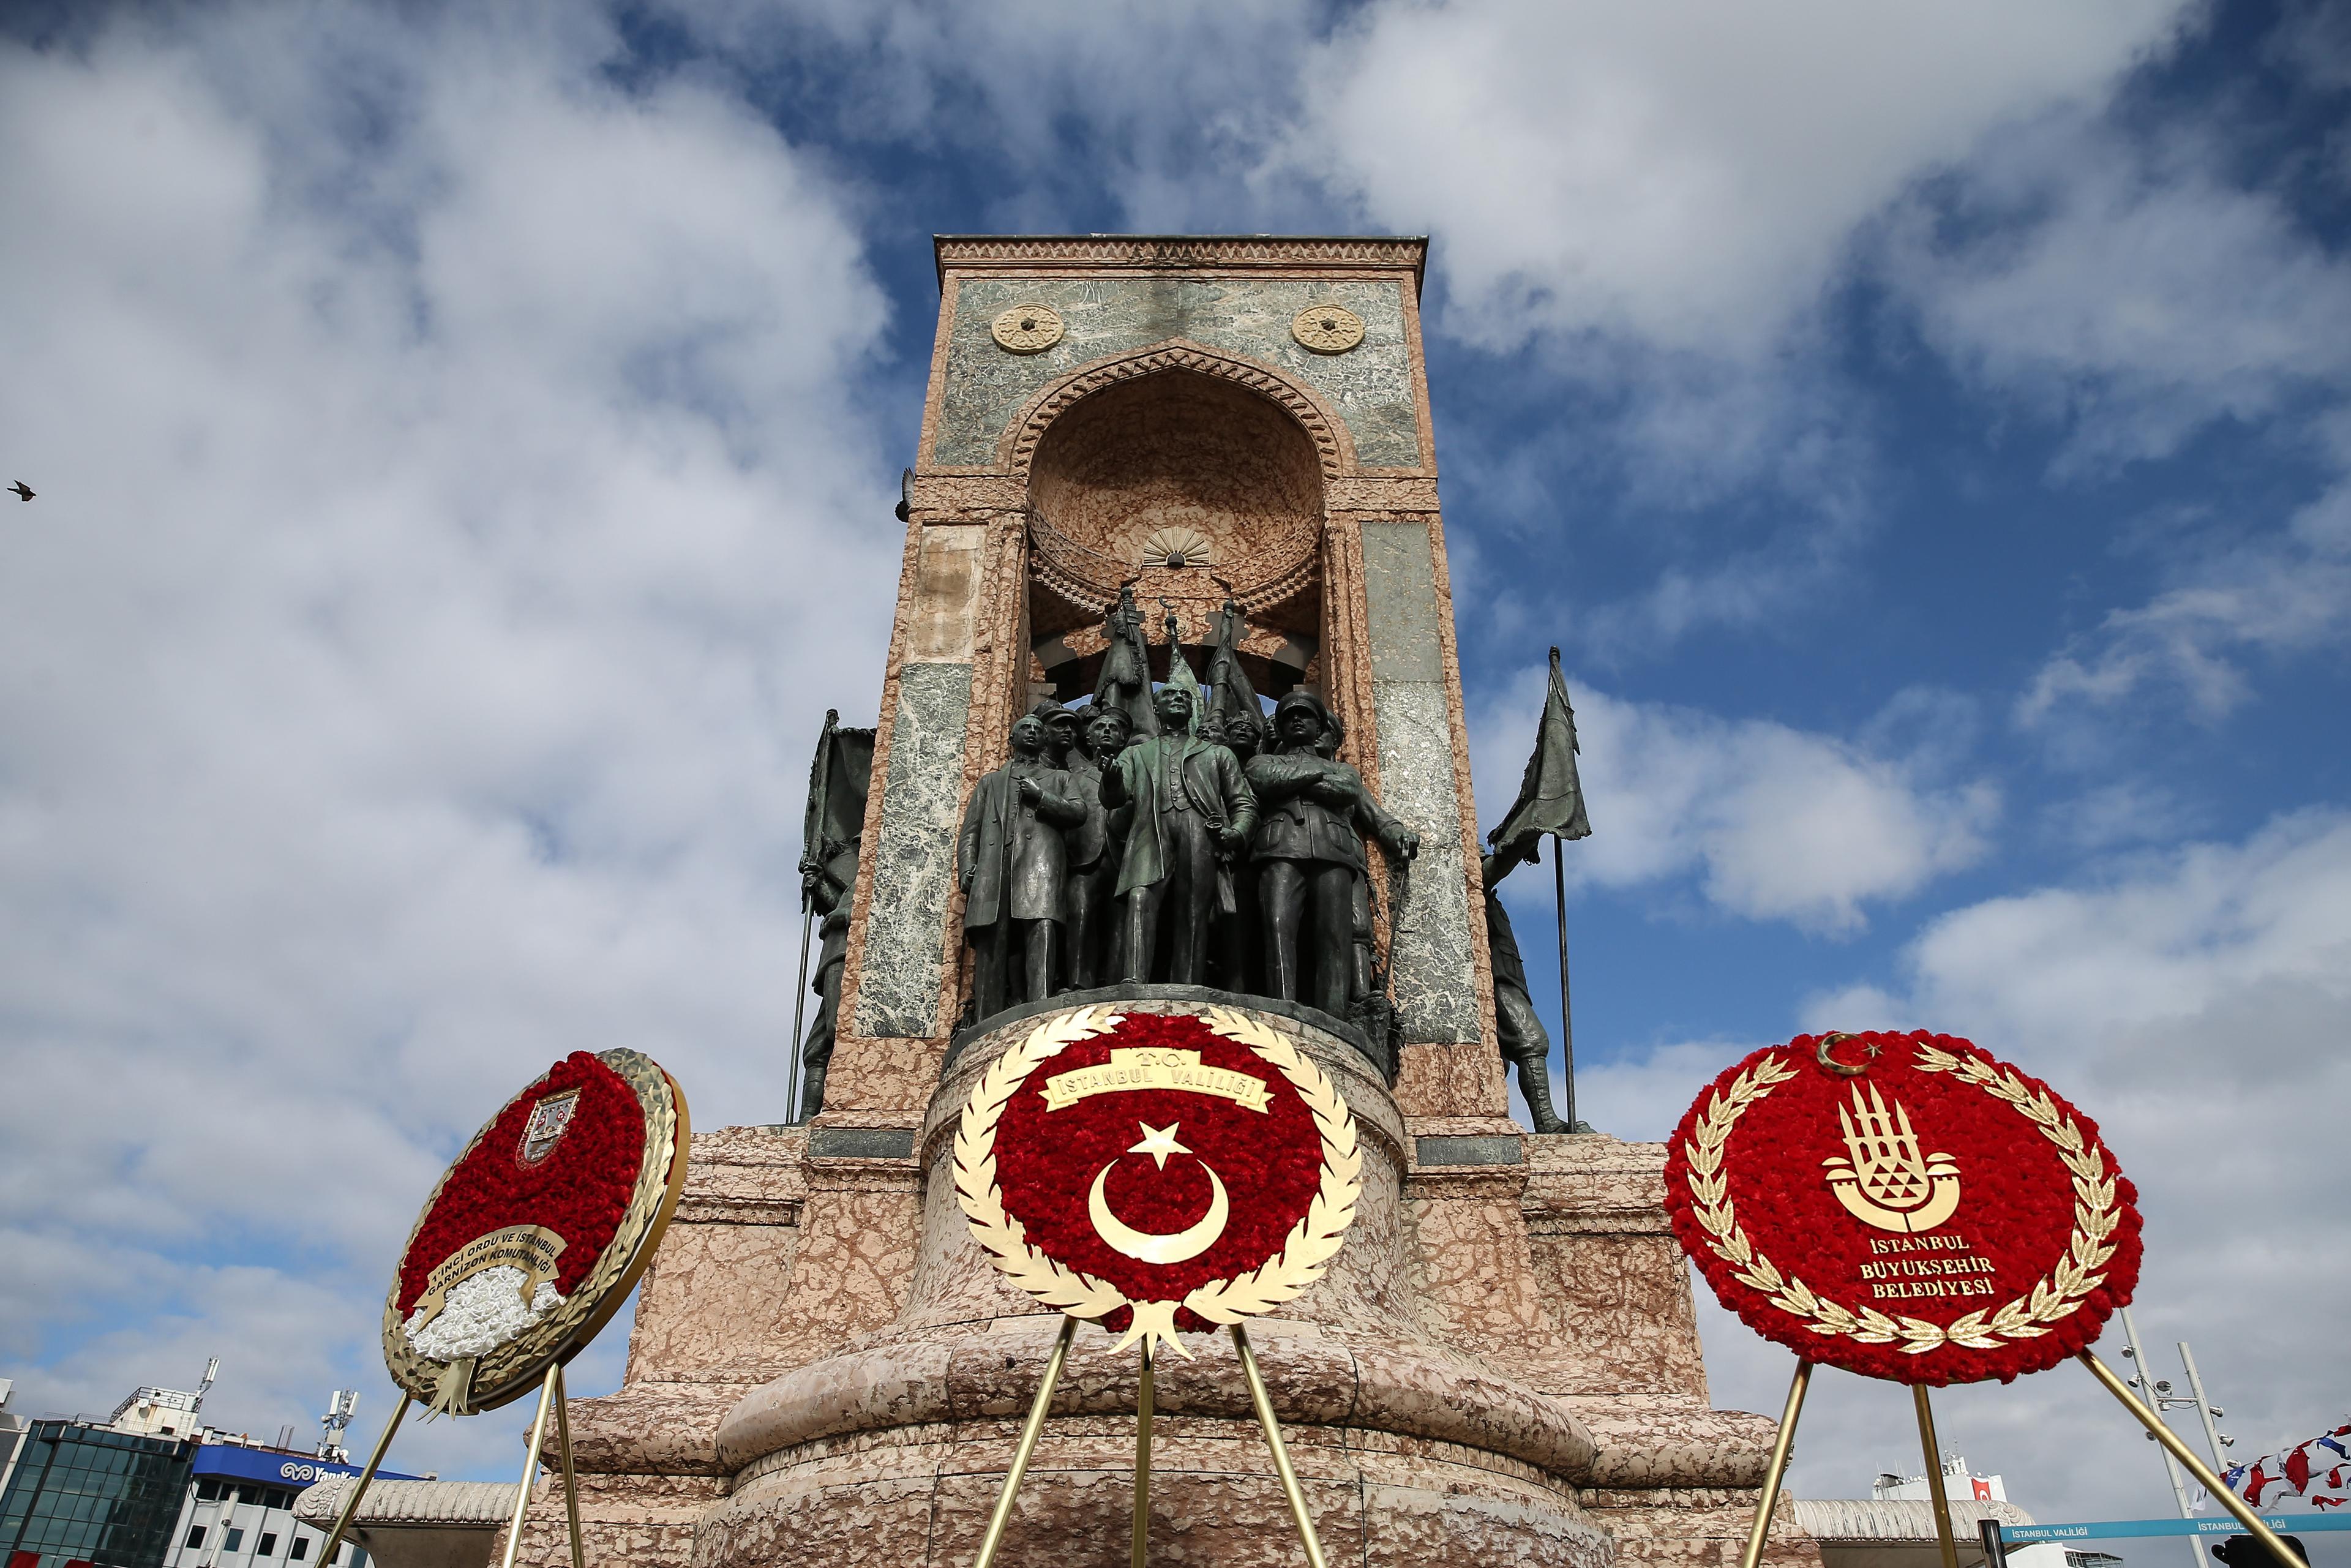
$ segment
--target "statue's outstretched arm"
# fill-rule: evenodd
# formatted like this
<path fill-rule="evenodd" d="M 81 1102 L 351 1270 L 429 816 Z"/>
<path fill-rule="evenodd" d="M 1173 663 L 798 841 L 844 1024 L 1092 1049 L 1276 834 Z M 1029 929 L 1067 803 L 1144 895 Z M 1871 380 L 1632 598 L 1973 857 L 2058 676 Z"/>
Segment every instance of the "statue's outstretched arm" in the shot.
<path fill-rule="evenodd" d="M 1102 769 L 1099 794 L 1104 806 L 1114 809 L 1126 805 L 1131 798 L 1125 775 L 1127 753 L 1123 752 Z"/>
<path fill-rule="evenodd" d="M 1420 844 L 1419 834 L 1407 824 L 1384 809 L 1359 779 L 1354 815 L 1360 831 L 1375 839 L 1395 854 L 1408 860 L 1416 857 Z"/>

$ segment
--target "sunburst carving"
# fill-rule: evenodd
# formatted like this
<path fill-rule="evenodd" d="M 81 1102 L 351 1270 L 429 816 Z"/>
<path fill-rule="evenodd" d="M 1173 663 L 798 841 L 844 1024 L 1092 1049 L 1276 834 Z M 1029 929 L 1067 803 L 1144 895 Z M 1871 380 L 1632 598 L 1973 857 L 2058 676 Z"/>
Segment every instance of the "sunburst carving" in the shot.
<path fill-rule="evenodd" d="M 1167 526 L 1155 531 L 1145 540 L 1141 552 L 1141 563 L 1146 566 L 1177 569 L 1206 567 L 1212 559 L 1212 542 L 1197 529 L 1182 526 Z"/>

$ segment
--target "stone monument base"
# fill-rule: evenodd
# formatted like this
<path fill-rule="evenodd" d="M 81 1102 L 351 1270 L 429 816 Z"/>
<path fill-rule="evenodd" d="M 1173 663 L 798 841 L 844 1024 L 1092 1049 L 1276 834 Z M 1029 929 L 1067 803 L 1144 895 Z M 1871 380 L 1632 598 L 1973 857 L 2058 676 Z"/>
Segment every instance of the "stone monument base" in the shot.
<path fill-rule="evenodd" d="M 1378 1564 L 1733 1564 L 1743 1543 L 1772 1429 L 1767 1418 L 1708 1408 L 1685 1266 L 1662 1212 L 1663 1149 L 1591 1134 L 1529 1137 L 1489 1119 L 1407 1120 L 1354 1045 L 1302 1019 L 1261 1013 L 1336 1081 L 1355 1113 L 1367 1158 L 1357 1228 L 1324 1281 L 1250 1333 L 1330 1560 Z M 967 1564 L 975 1555 L 1060 1320 L 1008 1289 L 965 1231 L 952 1196 L 946 1145 L 969 1084 L 1031 1019 L 981 1032 L 957 1052 L 920 1128 L 883 1128 L 825 1116 L 811 1129 L 731 1129 L 697 1137 L 686 1197 L 643 1290 L 623 1389 L 572 1406 L 590 1561 L 735 1568 L 755 1564 Z M 1300 1562 L 1298 1543 L 1228 1336 L 1196 1334 L 1158 1364 L 1151 1561 L 1172 1564 Z M 1081 1328 L 998 1561 L 1079 1568 L 1127 1563 L 1138 1357 L 1091 1324 Z M 549 1568 L 567 1563 L 559 1494 L 533 1505 L 521 1557 Z M 1784 1505 L 1770 1559 L 1776 1568 L 1818 1568 Z M 1135 1001 L 1133 1010 L 1192 1010 L 1184 1001 Z"/>

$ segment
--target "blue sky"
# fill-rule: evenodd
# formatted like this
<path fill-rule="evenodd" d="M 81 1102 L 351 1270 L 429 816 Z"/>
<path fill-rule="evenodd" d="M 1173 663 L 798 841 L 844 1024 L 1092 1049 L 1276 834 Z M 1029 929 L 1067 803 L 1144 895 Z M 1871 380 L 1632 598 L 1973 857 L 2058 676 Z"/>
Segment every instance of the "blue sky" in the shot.
<path fill-rule="evenodd" d="M 30 1409 L 92 1409 L 224 1356 L 214 1418 L 269 1434 L 356 1381 L 367 1427 L 390 1404 L 371 1341 L 383 1274 L 419 1197 L 489 1105 L 569 1049 L 645 1048 L 679 1073 L 705 1125 L 780 1114 L 802 768 L 824 707 L 871 719 L 896 574 L 895 473 L 911 457 L 935 312 L 932 232 L 1426 232 L 1427 348 L 1482 816 L 1508 803 L 1556 642 L 1577 695 L 1594 835 L 1569 855 L 1582 1094 L 1604 1129 L 1654 1138 L 1720 1064 L 1804 1027 L 1928 1026 L 1963 1033 L 2047 1076 L 2096 1115 L 2146 1193 L 2151 1251 L 2139 1322 L 2157 1343 L 2189 1337 L 2247 1454 L 2337 1421 L 2350 1398 L 2328 1302 L 2351 1283 L 2332 1148 L 2351 1072 L 2351 758 L 2343 730 L 2351 590 L 2351 28 L 2341 7 L 2126 1 L 1943 8 L 1461 4 L 911 6 L 678 0 L 643 6 L 11 8 L 0 23 L 0 476 L 42 492 L 0 515 L 0 1367 Z M 2168 1501 L 2153 1458 L 2065 1368 L 2016 1387 L 1950 1395 L 1945 1435 L 2045 1518 L 2147 1515 Z M 1848 1496 L 1917 1457 L 1898 1397 L 1827 1379 L 1795 1475 L 1806 1496 Z M 1717 1402 L 1774 1408 L 1786 1364 L 1708 1309 Z M 513 1462 L 513 1419 L 403 1437 L 402 1467 L 491 1475 Z M 1542 995 L 1547 867 L 1510 890 Z M 618 1380 L 617 1333 L 581 1382 Z"/>

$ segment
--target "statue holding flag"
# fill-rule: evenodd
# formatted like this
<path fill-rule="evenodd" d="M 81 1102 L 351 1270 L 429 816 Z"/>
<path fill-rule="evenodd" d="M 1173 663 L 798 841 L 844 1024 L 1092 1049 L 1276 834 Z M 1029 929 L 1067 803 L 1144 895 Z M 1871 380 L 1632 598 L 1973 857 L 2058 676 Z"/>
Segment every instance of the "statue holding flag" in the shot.
<path fill-rule="evenodd" d="M 874 729 L 841 727 L 835 710 L 828 710 L 814 758 L 803 828 L 803 851 L 799 864 L 804 919 L 799 963 L 801 982 L 795 1004 L 794 1036 L 798 1043 L 797 1082 L 788 1069 L 787 1102 L 792 1121 L 805 1121 L 822 1109 L 825 1080 L 835 1041 L 841 988 L 875 740 Z M 820 948 L 814 982 L 808 980 L 810 921 L 820 920 Z M 812 992 L 820 1000 L 815 1020 L 801 1031 L 806 997 Z"/>
<path fill-rule="evenodd" d="M 1591 835 L 1576 762 L 1579 747 L 1557 646 L 1551 648 L 1546 701 L 1535 744 L 1512 808 L 1488 837 L 1493 851 L 1481 861 L 1500 1054 L 1517 1068 L 1521 1090 L 1539 1133 L 1593 1131 L 1575 1116 L 1573 1034 L 1564 908 L 1564 869 L 1558 843 Z M 1554 840 L 1553 861 L 1558 927 L 1563 1071 L 1563 1114 L 1552 1109 L 1548 1080 L 1549 1042 L 1528 991 L 1523 964 L 1507 914 L 1498 899 L 1496 886 L 1519 862 L 1538 862 L 1540 840 L 1547 834 Z"/>

